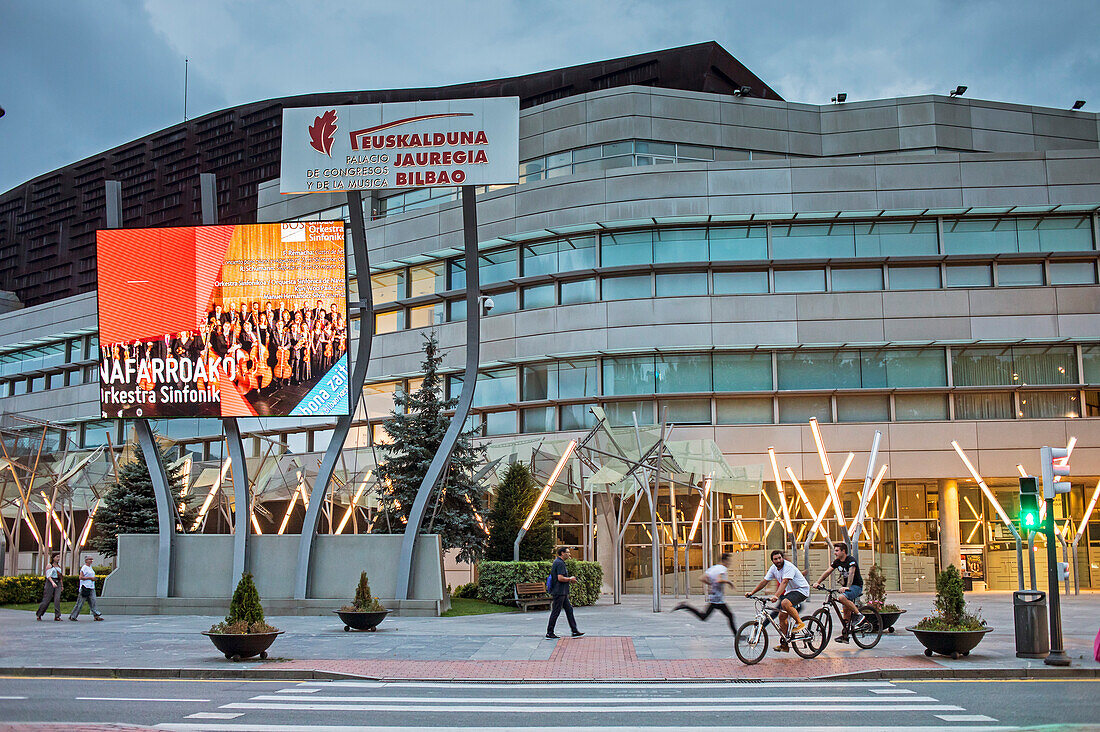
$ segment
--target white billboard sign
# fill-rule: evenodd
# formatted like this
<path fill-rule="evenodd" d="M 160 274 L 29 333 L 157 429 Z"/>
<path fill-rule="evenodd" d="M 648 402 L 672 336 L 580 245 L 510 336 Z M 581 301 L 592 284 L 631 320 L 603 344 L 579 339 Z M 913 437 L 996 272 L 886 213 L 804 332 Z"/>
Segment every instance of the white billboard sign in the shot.
<path fill-rule="evenodd" d="M 280 192 L 286 194 L 471 185 L 514 184 L 518 182 L 518 139 L 519 97 L 507 97 L 283 109 Z"/>

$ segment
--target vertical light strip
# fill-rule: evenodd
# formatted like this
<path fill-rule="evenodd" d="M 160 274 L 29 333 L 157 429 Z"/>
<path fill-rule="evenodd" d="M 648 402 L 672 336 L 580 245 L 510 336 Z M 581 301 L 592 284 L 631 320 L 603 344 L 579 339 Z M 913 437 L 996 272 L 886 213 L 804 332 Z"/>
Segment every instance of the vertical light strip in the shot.
<path fill-rule="evenodd" d="M 773 472 L 774 480 L 782 510 L 784 526 L 788 534 L 792 533 L 792 526 L 785 493 L 777 464 L 774 447 L 768 446 L 768 453 Z"/>
<path fill-rule="evenodd" d="M 102 499 L 97 499 L 95 506 L 90 511 L 84 528 L 79 539 L 78 544 L 81 548 L 85 545 L 91 529 L 94 517 Z"/>
<path fill-rule="evenodd" d="M 296 490 L 292 493 L 292 497 L 288 506 L 277 533 L 279 535 L 283 535 L 287 526 L 290 517 L 293 509 L 297 501 L 300 490 Z"/>
<path fill-rule="evenodd" d="M 697 511 L 694 518 L 688 540 L 689 544 L 693 540 L 701 520 L 704 508 L 708 499 L 711 486 L 712 479 L 708 476 L 704 481 L 703 491 Z"/>
<path fill-rule="evenodd" d="M 873 499 L 881 482 L 888 469 L 888 464 L 884 464 L 880 468 L 871 486 L 866 500 L 862 502 L 862 506 L 868 506 Z M 865 514 L 862 510 L 860 514 L 853 522 L 849 531 L 849 535 L 858 535 L 859 531 L 863 528 L 863 522 Z"/>
<path fill-rule="evenodd" d="M 821 523 L 821 517 L 824 513 L 824 505 L 820 515 L 814 508 L 800 483 L 789 466 L 784 469 L 795 487 L 796 491 L 809 510 L 814 521 L 810 533 L 808 534 L 809 540 L 812 540 Z"/>
<path fill-rule="evenodd" d="M 335 532 L 337 535 L 341 534 L 349 520 L 359 501 L 366 487 L 367 483 L 371 478 L 374 469 L 370 469 L 366 475 L 360 487 L 355 494 L 350 503 Z"/>
<path fill-rule="evenodd" d="M 1016 467 L 1021 477 L 1025 478 L 1029 476 L 1028 475 L 1022 464 L 1017 464 Z"/>
<path fill-rule="evenodd" d="M 1081 529 L 1077 536 L 1078 540 L 1084 533 L 1084 529 L 1088 524 L 1089 520 L 1097 502 L 1098 496 L 1100 496 L 1100 482 L 1099 480 L 1083 515 L 1082 521 L 1079 525 Z"/>
<path fill-rule="evenodd" d="M 825 479 L 833 504 L 835 514 L 839 524 L 842 526 L 846 525 L 840 506 L 836 486 L 834 482 L 832 472 L 823 442 L 820 434 L 818 422 L 816 417 L 810 417 L 809 422 L 816 447 L 822 467 Z"/>
<path fill-rule="evenodd" d="M 955 440 L 951 444 L 986 497 L 994 507 L 1002 521 L 1015 533 L 1015 528 L 1011 521 L 1002 507 L 968 458 L 965 453 Z"/>
<path fill-rule="evenodd" d="M 527 531 L 530 527 L 538 511 L 575 448 L 577 444 L 577 440 L 573 438 L 569 443 L 563 453 L 549 479 L 543 488 L 530 513 L 522 526 L 523 531 Z"/>
<path fill-rule="evenodd" d="M 251 521 L 254 532 L 258 535 L 262 535 L 262 531 L 259 525 L 254 513 L 251 513 L 250 516 Z"/>
<path fill-rule="evenodd" d="M 72 548 L 72 542 L 64 528 L 61 521 L 55 512 L 52 504 L 46 495 L 45 492 L 40 490 L 40 494 L 44 502 L 50 517 L 52 517 L 54 523 L 57 527 L 59 532 L 64 540 L 66 545 Z"/>
<path fill-rule="evenodd" d="M 213 483 L 191 529 L 192 532 L 196 531 L 204 518 L 210 507 L 214 497 L 221 483 L 225 478 L 231 464 L 230 459 L 226 458 L 223 462 L 217 481 Z"/>

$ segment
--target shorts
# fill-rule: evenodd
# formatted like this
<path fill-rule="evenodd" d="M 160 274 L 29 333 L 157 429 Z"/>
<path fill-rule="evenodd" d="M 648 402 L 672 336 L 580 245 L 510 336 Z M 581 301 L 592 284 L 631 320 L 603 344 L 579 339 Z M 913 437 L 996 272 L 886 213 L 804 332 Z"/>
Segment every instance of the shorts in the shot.
<path fill-rule="evenodd" d="M 862 595 L 863 590 L 861 585 L 852 585 L 843 591 L 844 596 L 849 600 L 853 602 Z"/>
<path fill-rule="evenodd" d="M 808 599 L 808 595 L 800 591 L 793 590 L 784 594 L 783 599 L 790 601 L 791 604 L 797 608 L 800 604 L 804 602 Z"/>

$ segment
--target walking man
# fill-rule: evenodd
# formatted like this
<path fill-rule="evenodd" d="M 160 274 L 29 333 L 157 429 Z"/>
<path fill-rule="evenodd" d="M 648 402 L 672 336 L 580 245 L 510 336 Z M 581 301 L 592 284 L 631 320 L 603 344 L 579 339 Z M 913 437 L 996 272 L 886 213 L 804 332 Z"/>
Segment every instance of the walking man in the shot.
<path fill-rule="evenodd" d="M 79 594 L 77 602 L 69 617 L 70 620 L 75 622 L 85 602 L 87 601 L 95 622 L 103 619 L 96 607 L 95 572 L 92 566 L 93 558 L 88 556 L 80 570 Z"/>
<path fill-rule="evenodd" d="M 54 555 L 51 559 L 45 574 L 43 597 L 36 613 L 36 620 L 41 621 L 44 614 L 48 609 L 52 601 L 54 605 L 55 621 L 61 621 L 62 574 L 59 562 L 59 555 Z"/>
<path fill-rule="evenodd" d="M 566 562 L 570 557 L 570 551 L 568 547 L 559 547 L 556 552 L 557 556 L 553 563 L 551 570 L 551 587 L 552 605 L 546 635 L 546 639 L 555 639 L 559 637 L 554 633 L 557 620 L 563 608 L 574 638 L 585 635 L 577 627 L 575 620 L 572 606 L 569 600 L 570 585 L 576 582 L 577 578 L 570 575 L 567 568 Z"/>
<path fill-rule="evenodd" d="M 699 611 L 685 602 L 679 603 L 672 611 L 687 610 L 704 622 L 713 612 L 717 611 L 726 616 L 732 632 L 736 633 L 736 623 L 734 615 L 725 602 L 723 585 L 727 585 L 733 590 L 733 585 L 728 579 L 728 570 L 733 556 L 729 553 L 722 553 L 720 559 L 720 563 L 714 565 L 705 571 L 699 580 L 704 584 L 707 606 L 705 611 Z"/>

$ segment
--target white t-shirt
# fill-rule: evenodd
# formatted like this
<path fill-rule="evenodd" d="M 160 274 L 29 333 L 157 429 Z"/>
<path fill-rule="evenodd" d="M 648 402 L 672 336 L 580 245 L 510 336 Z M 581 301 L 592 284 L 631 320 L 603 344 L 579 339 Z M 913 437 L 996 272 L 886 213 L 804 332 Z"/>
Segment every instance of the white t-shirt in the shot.
<path fill-rule="evenodd" d="M 765 581 L 775 580 L 780 584 L 785 578 L 788 582 L 785 592 L 798 591 L 804 594 L 808 597 L 810 593 L 810 588 L 808 582 L 798 568 L 791 561 L 784 561 L 783 567 L 779 570 L 773 562 L 765 576 Z"/>
<path fill-rule="evenodd" d="M 80 588 L 95 588 L 95 580 L 96 576 L 93 568 L 86 565 L 81 566 L 79 574 L 80 578 Z"/>
<path fill-rule="evenodd" d="M 724 603 L 724 587 L 722 583 L 727 580 L 728 576 L 727 568 L 722 564 L 717 564 L 705 570 L 704 575 L 707 579 L 709 583 L 709 588 L 707 594 L 707 601 L 711 603 Z"/>

